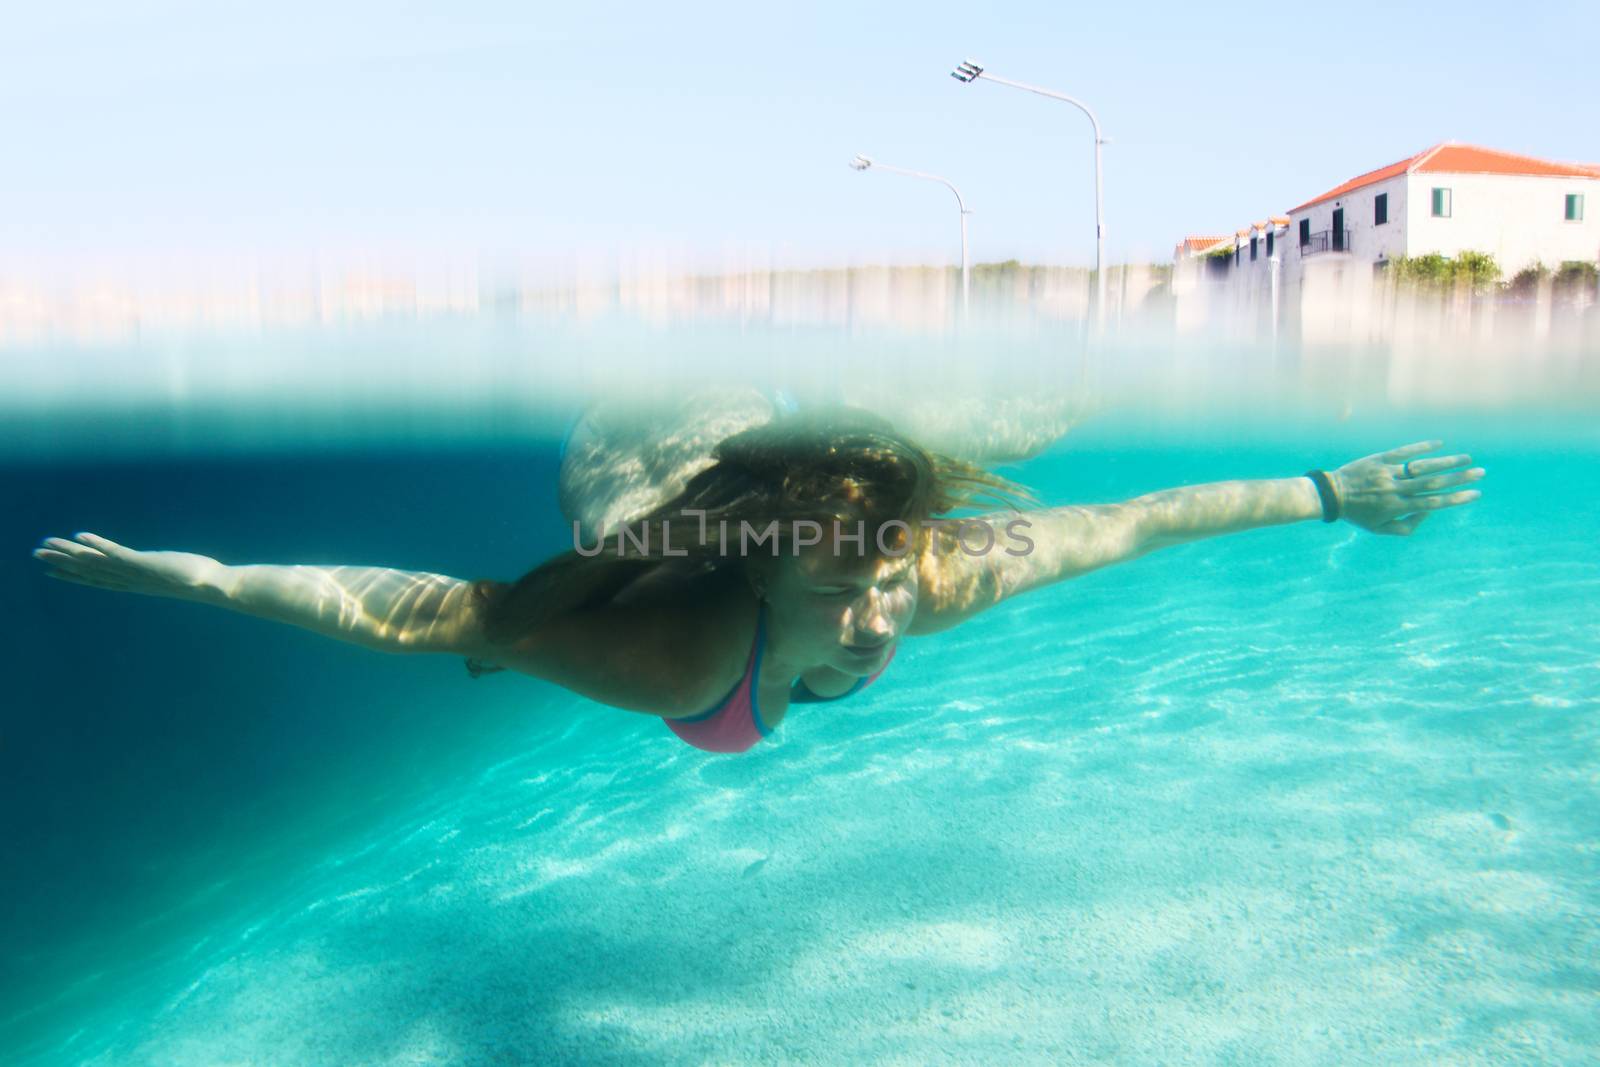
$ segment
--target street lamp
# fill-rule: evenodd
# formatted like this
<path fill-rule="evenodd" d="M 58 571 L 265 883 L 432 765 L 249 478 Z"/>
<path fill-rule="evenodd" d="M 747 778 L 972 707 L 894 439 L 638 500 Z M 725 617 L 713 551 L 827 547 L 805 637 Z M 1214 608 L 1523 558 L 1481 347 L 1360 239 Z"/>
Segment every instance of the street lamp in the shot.
<path fill-rule="evenodd" d="M 958 189 L 948 180 L 939 176 L 880 163 L 862 155 L 858 155 L 848 164 L 854 169 L 862 172 L 874 167 L 889 172 L 942 183 L 953 193 L 957 201 L 960 217 L 961 251 L 962 311 L 964 317 L 968 314 L 970 299 L 970 276 L 968 256 L 967 224 L 966 218 L 971 212 L 965 208 L 963 199 Z"/>
<path fill-rule="evenodd" d="M 1103 217 L 1101 146 L 1107 142 L 1103 136 L 1097 118 L 1090 108 L 1080 101 L 1065 94 L 1010 80 L 992 74 L 982 66 L 970 60 L 964 60 L 950 75 L 964 84 L 983 78 L 1050 98 L 1066 102 L 1080 109 L 1090 120 L 1094 132 L 1096 235 L 1097 321 L 1103 324 L 1104 318 L 1106 283 L 1104 256 L 1105 229 Z"/>

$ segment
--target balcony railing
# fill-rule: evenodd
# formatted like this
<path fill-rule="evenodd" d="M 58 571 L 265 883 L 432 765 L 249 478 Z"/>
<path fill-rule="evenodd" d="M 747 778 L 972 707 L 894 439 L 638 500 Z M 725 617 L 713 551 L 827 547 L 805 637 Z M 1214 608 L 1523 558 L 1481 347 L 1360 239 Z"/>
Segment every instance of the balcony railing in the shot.
<path fill-rule="evenodd" d="M 1350 229 L 1334 230 L 1330 229 L 1310 234 L 1307 240 L 1301 241 L 1300 248 L 1302 256 L 1310 256 L 1329 252 L 1342 253 L 1350 251 Z"/>

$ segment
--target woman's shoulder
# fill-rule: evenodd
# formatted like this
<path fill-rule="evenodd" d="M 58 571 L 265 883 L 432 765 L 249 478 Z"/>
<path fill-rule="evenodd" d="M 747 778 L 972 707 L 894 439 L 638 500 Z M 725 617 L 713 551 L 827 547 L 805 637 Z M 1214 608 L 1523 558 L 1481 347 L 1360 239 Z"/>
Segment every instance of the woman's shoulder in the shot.
<path fill-rule="evenodd" d="M 634 583 L 608 602 L 574 612 L 517 641 L 497 662 L 568 687 L 607 704 L 667 716 L 689 715 L 709 706 L 741 677 L 755 634 L 757 607 L 749 587 L 711 574 L 669 576 Z"/>
<path fill-rule="evenodd" d="M 671 698 L 661 714 L 695 714 L 711 706 L 742 677 L 756 636 L 758 605 L 750 589 L 741 581 L 705 579 L 680 582 L 665 581 L 648 589 L 632 590 L 625 600 L 619 598 L 618 607 L 637 612 L 649 635 L 641 639 L 639 653 L 653 660 L 655 673 L 664 680 L 663 696 Z"/>

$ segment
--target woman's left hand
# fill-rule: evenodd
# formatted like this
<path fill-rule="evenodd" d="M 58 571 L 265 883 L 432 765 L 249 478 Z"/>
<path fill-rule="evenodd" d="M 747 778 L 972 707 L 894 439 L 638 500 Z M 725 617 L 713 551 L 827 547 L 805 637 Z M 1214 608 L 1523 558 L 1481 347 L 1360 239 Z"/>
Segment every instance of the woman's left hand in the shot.
<path fill-rule="evenodd" d="M 1351 461 L 1330 474 L 1341 505 L 1342 517 L 1359 527 L 1380 534 L 1409 536 L 1431 512 L 1472 502 L 1482 496 L 1478 489 L 1458 489 L 1485 476 L 1482 467 L 1471 467 L 1471 456 L 1464 454 L 1427 458 L 1418 458 L 1443 447 L 1440 441 L 1424 441 Z"/>

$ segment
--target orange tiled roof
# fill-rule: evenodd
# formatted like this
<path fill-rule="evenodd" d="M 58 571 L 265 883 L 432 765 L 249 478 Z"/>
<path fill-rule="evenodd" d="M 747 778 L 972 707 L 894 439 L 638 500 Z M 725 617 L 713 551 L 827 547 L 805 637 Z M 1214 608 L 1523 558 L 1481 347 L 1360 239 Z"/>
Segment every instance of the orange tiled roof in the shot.
<path fill-rule="evenodd" d="M 1549 161 L 1502 151 L 1467 145 L 1445 144 L 1426 157 L 1414 169 L 1419 172 L 1466 173 L 1484 173 L 1533 176 L 1580 177 L 1600 178 L 1600 168 L 1588 165 Z"/>
<path fill-rule="evenodd" d="M 1355 177 L 1321 195 L 1290 209 L 1291 213 L 1331 199 L 1336 199 L 1358 188 L 1394 177 L 1407 172 L 1415 161 L 1429 153 L 1425 152 Z"/>
<path fill-rule="evenodd" d="M 1180 245 L 1180 249 L 1185 252 L 1196 253 L 1205 251 L 1228 239 L 1226 235 L 1219 236 L 1187 236 Z"/>
<path fill-rule="evenodd" d="M 1359 188 L 1406 173 L 1463 173 L 1600 178 L 1600 166 L 1554 162 L 1497 150 L 1445 142 L 1393 164 L 1362 174 L 1290 210 L 1297 211 L 1342 196 Z"/>
<path fill-rule="evenodd" d="M 1291 220 L 1288 216 L 1270 216 L 1268 221 L 1273 224 L 1281 226 L 1288 226 Z"/>
<path fill-rule="evenodd" d="M 1186 254 L 1193 256 L 1210 251 L 1223 242 L 1229 242 L 1235 238 L 1229 237 L 1206 237 L 1202 234 L 1202 237 L 1186 237 L 1178 243 L 1178 248 L 1174 248 L 1173 253 L 1180 257 Z"/>

